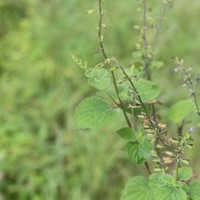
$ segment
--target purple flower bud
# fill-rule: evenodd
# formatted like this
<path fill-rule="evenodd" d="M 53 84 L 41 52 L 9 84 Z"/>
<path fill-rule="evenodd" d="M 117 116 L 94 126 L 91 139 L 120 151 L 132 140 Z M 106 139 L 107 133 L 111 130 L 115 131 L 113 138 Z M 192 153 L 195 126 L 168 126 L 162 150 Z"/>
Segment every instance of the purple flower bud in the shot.
<path fill-rule="evenodd" d="M 189 130 L 190 133 L 194 133 L 194 128 L 192 126 Z"/>
<path fill-rule="evenodd" d="M 174 68 L 173 70 L 176 74 L 178 72 L 178 68 Z"/>

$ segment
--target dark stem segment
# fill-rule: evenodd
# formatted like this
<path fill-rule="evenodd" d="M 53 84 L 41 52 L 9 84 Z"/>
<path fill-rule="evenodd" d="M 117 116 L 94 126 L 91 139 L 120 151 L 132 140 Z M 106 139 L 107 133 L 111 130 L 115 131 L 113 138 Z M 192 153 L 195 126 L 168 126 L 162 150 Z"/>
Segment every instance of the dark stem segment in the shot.
<path fill-rule="evenodd" d="M 176 169 L 175 176 L 177 182 L 178 180 L 178 174 L 179 166 L 179 162 L 177 161 L 176 165 Z"/>
<path fill-rule="evenodd" d="M 195 104 L 195 105 L 197 109 L 197 113 L 200 118 L 200 111 L 199 106 L 197 100 L 195 92 L 193 95 L 192 94 Z"/>
<path fill-rule="evenodd" d="M 200 111 L 199 106 L 197 100 L 196 94 L 195 91 L 192 95 L 192 96 L 194 100 L 195 105 L 197 110 L 197 114 L 200 118 Z"/>
<path fill-rule="evenodd" d="M 195 89 L 194 85 L 188 73 L 185 69 L 183 66 L 182 73 L 186 75 L 186 82 L 188 86 L 189 89 L 192 89 L 192 93 L 191 96 L 193 99 L 195 104 L 195 108 L 196 106 L 198 116 L 200 116 L 200 110 L 197 100 Z"/>
<path fill-rule="evenodd" d="M 147 162 L 145 162 L 145 166 L 150 176 L 152 174 L 149 166 Z"/>
<path fill-rule="evenodd" d="M 123 73 L 125 77 L 129 82 L 133 89 L 136 94 L 137 94 L 138 98 L 139 101 L 146 114 L 149 121 L 151 125 L 154 129 L 156 132 L 158 139 L 163 143 L 167 150 L 168 148 L 169 150 L 169 147 L 167 143 L 162 139 L 158 128 L 156 124 L 153 123 L 150 117 L 144 104 L 140 96 L 133 83 L 131 79 L 123 68 L 119 63 L 116 59 L 116 61 L 118 66 L 118 68 L 120 68 Z"/>

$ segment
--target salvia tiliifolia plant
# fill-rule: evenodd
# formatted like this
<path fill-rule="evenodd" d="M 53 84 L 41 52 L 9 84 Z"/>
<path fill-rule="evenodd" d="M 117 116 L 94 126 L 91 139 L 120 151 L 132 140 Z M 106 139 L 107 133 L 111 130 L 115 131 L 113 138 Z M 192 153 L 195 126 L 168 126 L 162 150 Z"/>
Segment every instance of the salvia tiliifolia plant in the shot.
<path fill-rule="evenodd" d="M 130 61 L 126 66 L 122 66 L 119 60 L 114 56 L 108 53 L 104 43 L 104 32 L 106 28 L 104 21 L 105 12 L 104 8 L 105 0 L 97 0 L 98 6 L 97 10 L 88 9 L 88 14 L 94 14 L 99 16 L 97 28 L 97 35 L 99 46 L 95 52 L 102 56 L 102 62 L 93 67 L 89 67 L 88 64 L 75 56 L 72 56 L 73 60 L 82 68 L 89 84 L 98 90 L 96 94 L 86 98 L 80 102 L 75 111 L 75 119 L 77 127 L 81 129 L 90 129 L 102 126 L 107 123 L 111 122 L 115 117 L 117 112 L 121 114 L 124 119 L 123 127 L 115 132 L 126 142 L 126 151 L 131 162 L 136 165 L 144 165 L 149 176 L 144 177 L 140 175 L 132 177 L 127 181 L 119 199 L 125 200 L 200 200 L 200 181 L 190 165 L 190 160 L 187 153 L 193 146 L 194 135 L 197 129 L 198 123 L 198 117 L 200 121 L 200 110 L 197 92 L 197 84 L 199 79 L 196 73 L 192 73 L 192 68 L 185 65 L 183 59 L 177 57 L 173 57 L 171 72 L 178 76 L 181 81 L 180 87 L 185 87 L 189 95 L 180 101 L 174 103 L 170 108 L 166 108 L 167 112 L 159 114 L 160 107 L 167 107 L 167 102 L 160 101 L 160 96 L 161 90 L 158 84 L 152 78 L 157 69 L 161 74 L 164 63 L 156 59 L 157 47 L 161 29 L 162 29 L 166 14 L 173 4 L 172 0 L 166 0 L 158 2 L 161 4 L 160 15 L 156 17 L 150 8 L 148 0 L 138 0 L 138 9 L 141 14 L 141 19 L 139 25 L 135 25 L 134 28 L 138 36 Z M 167 124 L 161 120 L 168 119 Z M 175 85 L 177 90 L 180 85 Z M 197 115 L 192 118 L 191 115 Z"/>

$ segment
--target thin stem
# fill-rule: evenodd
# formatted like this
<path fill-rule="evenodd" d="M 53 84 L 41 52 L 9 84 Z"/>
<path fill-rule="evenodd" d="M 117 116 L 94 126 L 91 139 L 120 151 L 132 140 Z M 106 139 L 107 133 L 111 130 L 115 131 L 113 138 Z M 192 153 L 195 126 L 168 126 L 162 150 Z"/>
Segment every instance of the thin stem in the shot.
<path fill-rule="evenodd" d="M 107 94 L 112 101 L 118 106 L 120 107 L 120 104 L 116 101 L 115 100 L 108 92 Z"/>
<path fill-rule="evenodd" d="M 160 133 L 157 127 L 152 121 L 143 102 L 138 92 L 133 83 L 131 79 L 126 72 L 119 63 L 115 58 L 115 60 L 116 62 L 119 68 L 120 68 L 124 75 L 127 80 L 128 80 L 132 87 L 135 93 L 137 94 L 138 98 L 139 101 L 146 114 L 149 121 L 151 125 L 154 129 L 156 132 L 157 136 L 159 139 L 164 145 L 168 150 L 169 148 L 169 147 L 165 141 L 160 137 Z"/>
<path fill-rule="evenodd" d="M 103 43 L 102 34 L 102 21 L 103 17 L 102 4 L 102 0 L 98 0 L 99 2 L 99 17 L 100 15 L 99 23 L 99 27 L 98 27 L 99 29 L 98 33 L 100 48 L 101 48 L 101 52 L 106 61 L 108 58 L 108 57 L 105 51 Z M 116 94 L 117 92 L 118 99 L 120 103 L 120 107 L 123 112 L 125 118 L 129 127 L 132 127 L 127 115 L 124 109 L 122 100 L 121 99 L 119 95 L 119 91 L 118 90 L 116 81 L 115 76 L 113 71 L 111 71 L 113 82 L 115 88 Z M 145 162 L 145 166 L 149 174 L 151 174 L 150 168 L 147 162 Z M 110 68 L 111 68 L 111 65 L 107 62 Z M 127 74 L 126 75 L 127 77 Z"/>
<path fill-rule="evenodd" d="M 149 60 L 147 51 L 148 45 L 147 38 L 146 34 L 147 36 L 147 0 L 143 0 L 143 38 L 142 36 L 143 40 L 144 56 L 143 63 L 144 61 L 144 66 L 147 80 L 151 80 L 151 74 L 149 68 L 150 62 L 151 64 L 152 59 L 150 59 Z M 154 122 L 156 122 L 156 112 L 155 107 L 156 106 L 152 105 L 152 114 Z M 156 31 L 158 32 L 155 37 L 157 37 L 157 39 L 159 34 L 158 30 Z M 158 25 L 159 29 L 161 29 L 160 25 L 159 27 Z"/>
<path fill-rule="evenodd" d="M 144 66 L 147 80 L 150 80 L 151 78 L 150 72 L 149 69 L 149 63 L 147 53 L 147 47 L 148 47 L 146 35 L 147 25 L 147 10 L 146 6 L 147 6 L 146 0 L 143 0 L 143 10 L 144 8 L 143 15 L 143 37 L 142 35 L 143 40 L 144 54 Z"/>
<path fill-rule="evenodd" d="M 188 87 L 188 88 L 192 90 L 192 94 L 191 95 L 194 101 L 196 109 L 197 109 L 197 113 L 199 117 L 200 115 L 200 109 L 198 104 L 196 95 L 195 88 L 189 74 L 183 66 L 182 71 L 182 73 L 185 74 L 186 78 L 186 83 Z"/>
<path fill-rule="evenodd" d="M 184 125 L 184 120 L 183 120 L 181 125 L 177 128 L 177 133 L 180 139 L 181 139 Z"/>
<path fill-rule="evenodd" d="M 106 61 L 108 58 L 108 57 L 105 51 L 103 43 L 102 27 L 103 13 L 104 15 L 102 8 L 102 0 L 98 0 L 99 2 L 99 18 L 100 16 L 99 20 L 98 29 L 98 34 L 99 40 L 100 50 L 102 54 Z M 127 115 L 123 107 L 123 103 L 119 95 L 119 93 L 116 81 L 115 75 L 113 71 L 111 71 L 112 78 L 114 86 L 118 99 L 120 103 L 120 107 L 123 113 L 127 123 L 129 127 L 132 127 Z M 107 62 L 110 68 L 111 68 L 111 65 Z"/>
<path fill-rule="evenodd" d="M 155 105 L 152 105 L 152 114 L 154 122 L 156 122 L 156 112 Z"/>
<path fill-rule="evenodd" d="M 178 173 L 179 167 L 179 163 L 177 160 L 176 167 L 175 178 L 177 182 L 178 180 Z"/>
<path fill-rule="evenodd" d="M 158 24 L 155 35 L 153 45 L 153 50 L 155 51 L 156 48 L 158 43 L 159 35 L 161 31 L 163 24 L 163 19 L 166 13 L 167 9 L 167 4 L 163 2 L 163 11 L 161 15 L 160 16 Z"/>
<path fill-rule="evenodd" d="M 150 176 L 152 174 L 149 166 L 147 162 L 145 162 L 145 166 Z"/>
<path fill-rule="evenodd" d="M 197 113 L 200 117 L 200 111 L 199 106 L 197 100 L 196 93 L 195 93 L 191 96 L 193 96 L 194 101 L 197 111 Z"/>

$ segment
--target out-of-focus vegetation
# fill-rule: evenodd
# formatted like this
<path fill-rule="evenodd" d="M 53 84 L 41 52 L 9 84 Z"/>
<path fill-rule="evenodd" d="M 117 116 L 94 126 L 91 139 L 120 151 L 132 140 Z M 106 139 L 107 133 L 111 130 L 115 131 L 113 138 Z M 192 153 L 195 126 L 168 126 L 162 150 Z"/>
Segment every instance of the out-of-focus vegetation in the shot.
<path fill-rule="evenodd" d="M 97 2 L 89 0 L 84 1 L 78 0 L 1 0 L 0 5 L 0 113 L 0 200 L 67 200 L 85 200 L 118 199 L 125 180 L 134 174 L 141 173 L 142 169 L 138 169 L 130 164 L 124 151 L 124 144 L 119 139 L 114 132 L 113 126 L 123 126 L 119 123 L 110 125 L 99 130 L 89 131 L 80 131 L 75 129 L 73 118 L 74 108 L 81 99 L 94 91 L 89 88 L 82 72 L 72 61 L 71 54 L 75 54 L 88 62 L 91 67 L 100 60 L 100 56 L 94 53 L 98 45 L 96 39 L 96 30 L 97 16 L 88 16 L 86 10 L 97 7 Z M 186 62 L 196 66 L 197 71 L 199 71 L 200 55 L 200 31 L 199 27 L 200 13 L 200 2 L 196 0 L 191 2 L 178 0 L 167 14 L 163 29 L 160 36 L 158 57 L 166 62 L 166 66 L 162 68 L 164 77 L 158 77 L 157 81 L 162 80 L 163 86 L 167 78 L 173 80 L 164 90 L 165 101 L 171 102 L 187 94 L 176 91 L 174 84 L 179 84 L 172 72 L 171 56 L 178 56 L 185 58 Z M 136 1 L 131 0 L 123 1 L 105 1 L 107 25 L 106 38 L 106 44 L 109 50 L 121 60 L 124 65 L 128 65 L 138 36 L 132 27 L 140 21 Z M 193 164 L 198 168 L 200 161 L 193 159 Z M 198 149 L 194 149 L 193 158 L 197 155 Z"/>

